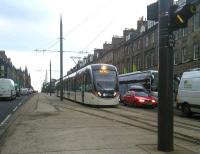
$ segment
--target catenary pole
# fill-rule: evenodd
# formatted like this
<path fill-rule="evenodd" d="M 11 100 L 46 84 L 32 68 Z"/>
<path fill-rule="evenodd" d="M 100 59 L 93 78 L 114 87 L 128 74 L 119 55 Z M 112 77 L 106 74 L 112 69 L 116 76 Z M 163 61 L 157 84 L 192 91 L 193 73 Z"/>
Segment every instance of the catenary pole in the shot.
<path fill-rule="evenodd" d="M 50 75 L 50 80 L 49 91 L 51 97 L 51 92 L 52 88 L 51 83 L 51 59 L 50 61 L 50 73 L 49 71 Z"/>
<path fill-rule="evenodd" d="M 60 16 L 60 101 L 64 100 L 63 99 L 63 36 L 62 21 L 62 16 Z"/>
<path fill-rule="evenodd" d="M 159 81 L 158 102 L 159 102 L 158 109 L 158 150 L 168 152 L 173 151 L 173 89 L 173 51 L 172 47 L 169 47 L 169 39 L 171 35 L 171 31 L 170 33 L 168 26 L 169 22 L 169 12 L 170 8 L 173 4 L 173 0 L 159 0 L 159 27 L 158 32 L 159 37 L 158 41 L 159 47 Z"/>

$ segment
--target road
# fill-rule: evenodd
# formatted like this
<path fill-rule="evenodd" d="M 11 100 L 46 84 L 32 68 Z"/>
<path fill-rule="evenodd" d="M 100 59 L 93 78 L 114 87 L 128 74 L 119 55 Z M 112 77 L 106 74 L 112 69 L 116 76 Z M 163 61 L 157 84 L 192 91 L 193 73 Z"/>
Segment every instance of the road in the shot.
<path fill-rule="evenodd" d="M 22 96 L 18 97 L 14 100 L 11 101 L 7 100 L 0 100 L 0 126 L 4 125 L 4 124 L 12 115 L 12 113 L 13 115 L 15 111 L 16 113 L 16 110 L 20 108 L 20 106 L 28 100 L 31 96 L 32 95 L 27 95 L 29 96 Z"/>

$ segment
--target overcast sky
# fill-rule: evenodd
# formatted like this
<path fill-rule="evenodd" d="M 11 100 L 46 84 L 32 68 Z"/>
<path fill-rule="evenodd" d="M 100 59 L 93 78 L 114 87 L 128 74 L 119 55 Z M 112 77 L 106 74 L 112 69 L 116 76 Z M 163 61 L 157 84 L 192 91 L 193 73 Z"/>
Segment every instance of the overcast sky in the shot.
<path fill-rule="evenodd" d="M 59 79 L 59 52 L 36 52 L 35 49 L 41 49 L 39 50 L 47 49 L 55 51 L 59 51 L 59 38 L 60 14 L 62 14 L 63 26 L 63 34 L 64 38 L 63 45 L 63 50 L 68 51 L 85 51 L 93 54 L 94 48 L 102 48 L 104 42 L 111 42 L 112 36 L 116 35 L 121 36 L 125 28 L 136 28 L 138 19 L 143 16 L 146 18 L 147 5 L 148 5 L 157 0 L 0 0 L 0 50 L 5 50 L 7 55 L 11 60 L 14 66 L 17 68 L 21 67 L 23 69 L 27 66 L 29 72 L 32 80 L 32 85 L 36 90 L 40 90 L 45 77 L 46 70 L 49 71 L 49 63 L 52 62 L 52 78 Z M 65 75 L 69 69 L 76 65 L 70 57 L 73 56 L 79 56 L 83 57 L 88 55 L 86 54 L 81 54 L 65 52 L 63 56 L 64 65 L 63 68 L 63 74 Z M 48 79 L 49 77 L 49 72 L 48 73 Z"/>

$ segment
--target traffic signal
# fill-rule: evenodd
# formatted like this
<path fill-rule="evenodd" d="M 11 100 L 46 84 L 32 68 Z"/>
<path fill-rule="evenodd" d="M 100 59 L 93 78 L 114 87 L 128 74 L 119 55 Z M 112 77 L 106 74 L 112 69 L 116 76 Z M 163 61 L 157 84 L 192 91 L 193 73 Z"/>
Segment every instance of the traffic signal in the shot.
<path fill-rule="evenodd" d="M 181 8 L 177 8 L 179 7 L 175 5 L 171 7 L 170 14 L 170 18 L 169 27 L 171 31 L 174 31 L 180 29 L 178 28 L 183 28 L 187 27 L 187 25 L 188 19 L 192 17 L 196 12 L 196 6 L 194 4 L 188 3 L 186 4 Z"/>

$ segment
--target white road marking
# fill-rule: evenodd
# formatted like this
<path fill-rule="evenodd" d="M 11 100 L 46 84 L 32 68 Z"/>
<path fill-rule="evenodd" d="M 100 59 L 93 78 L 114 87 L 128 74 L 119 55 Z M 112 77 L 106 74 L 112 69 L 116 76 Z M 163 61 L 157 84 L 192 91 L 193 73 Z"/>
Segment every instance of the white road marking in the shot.
<path fill-rule="evenodd" d="M 18 107 L 16 106 L 13 110 L 14 113 L 16 111 Z"/>
<path fill-rule="evenodd" d="M 11 116 L 11 114 L 10 114 L 1 122 L 0 127 L 4 125 L 4 124 Z"/>

